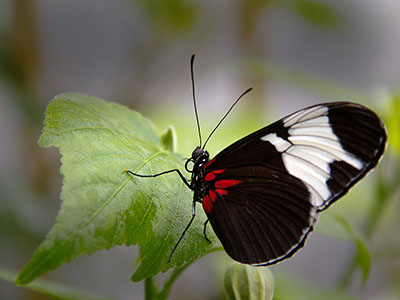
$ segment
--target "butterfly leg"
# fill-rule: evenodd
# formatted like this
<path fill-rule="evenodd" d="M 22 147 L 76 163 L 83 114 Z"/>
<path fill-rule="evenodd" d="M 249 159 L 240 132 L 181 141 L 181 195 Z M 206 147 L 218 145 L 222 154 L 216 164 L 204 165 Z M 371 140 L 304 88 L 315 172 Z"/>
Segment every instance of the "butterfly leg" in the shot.
<path fill-rule="evenodd" d="M 134 176 L 141 177 L 155 177 L 159 176 L 173 172 L 177 172 L 181 179 L 185 184 L 187 187 L 191 188 L 190 184 L 180 171 L 179 169 L 173 169 L 169 170 L 159 173 L 151 175 L 143 175 L 135 173 L 127 169 L 126 169 L 123 171 Z"/>
<path fill-rule="evenodd" d="M 209 219 L 207 219 L 204 224 L 204 229 L 203 233 L 206 240 L 210 243 L 212 243 L 211 240 L 207 237 L 206 228 L 207 230 L 207 225 L 209 221 Z"/>
<path fill-rule="evenodd" d="M 183 238 L 187 231 L 191 225 L 195 217 L 195 213 L 196 201 L 194 200 L 192 204 L 192 216 L 188 224 L 182 233 L 181 237 L 179 239 L 175 245 L 170 255 L 168 262 L 171 262 L 172 258 L 172 257 L 174 253 L 177 248 L 177 247 Z"/>

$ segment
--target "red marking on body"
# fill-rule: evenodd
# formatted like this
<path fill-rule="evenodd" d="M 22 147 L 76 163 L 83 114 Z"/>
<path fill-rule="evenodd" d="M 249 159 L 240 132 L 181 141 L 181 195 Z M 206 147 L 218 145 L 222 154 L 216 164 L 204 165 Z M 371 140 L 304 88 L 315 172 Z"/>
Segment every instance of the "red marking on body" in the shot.
<path fill-rule="evenodd" d="M 213 206 L 209 196 L 207 195 L 203 198 L 202 205 L 204 210 L 207 214 L 211 214 L 211 213 Z"/>
<path fill-rule="evenodd" d="M 216 189 L 215 192 L 221 196 L 226 195 L 228 192 L 224 189 Z"/>
<path fill-rule="evenodd" d="M 217 194 L 212 190 L 209 190 L 209 197 L 213 203 L 214 201 L 215 203 L 216 197 L 217 199 Z"/>
<path fill-rule="evenodd" d="M 215 186 L 217 189 L 220 188 L 222 189 L 230 187 L 238 184 L 242 182 L 241 181 L 232 179 L 228 180 L 220 180 L 215 183 Z"/>
<path fill-rule="evenodd" d="M 203 166 L 203 168 L 205 168 L 210 167 L 208 166 L 214 162 L 216 158 L 214 156 L 214 158 Z"/>
<path fill-rule="evenodd" d="M 219 174 L 225 171 L 225 169 L 221 169 L 223 170 L 216 170 L 211 172 L 206 175 L 204 179 L 207 181 L 210 181 L 215 179 L 217 177 L 214 175 Z"/>

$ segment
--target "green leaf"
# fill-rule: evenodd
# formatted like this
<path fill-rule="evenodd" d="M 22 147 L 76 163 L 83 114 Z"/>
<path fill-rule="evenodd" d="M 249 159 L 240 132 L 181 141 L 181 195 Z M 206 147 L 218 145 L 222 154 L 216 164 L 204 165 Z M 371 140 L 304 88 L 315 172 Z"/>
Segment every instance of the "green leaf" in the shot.
<path fill-rule="evenodd" d="M 27 284 L 24 288 L 29 290 L 53 297 L 56 299 L 69 300 L 75 299 L 86 300 L 97 300 L 106 299 L 106 298 L 90 295 L 84 292 L 78 291 L 70 287 L 47 280 L 40 279 L 32 283 Z M 0 278 L 11 283 L 15 281 L 16 276 L 15 272 L 0 268 Z"/>
<path fill-rule="evenodd" d="M 232 262 L 228 267 L 225 273 L 224 284 L 226 296 L 230 300 L 269 300 L 273 298 L 274 290 L 274 278 L 268 267 L 256 267 Z"/>
<path fill-rule="evenodd" d="M 124 244 L 141 246 L 140 265 L 132 277 L 133 281 L 139 281 L 201 257 L 213 247 L 203 238 L 204 213 L 199 209 L 194 223 L 177 249 L 171 263 L 167 261 L 172 249 L 191 217 L 192 194 L 180 179 L 178 175 L 173 173 L 154 178 L 129 177 L 123 170 L 127 168 L 141 174 L 152 174 L 171 169 L 182 167 L 182 156 L 163 150 L 161 142 L 151 123 L 141 115 L 122 106 L 80 94 L 62 94 L 51 101 L 45 113 L 44 127 L 39 143 L 42 147 L 57 146 L 61 154 L 61 166 L 60 171 L 64 178 L 61 194 L 62 204 L 55 224 L 30 260 L 17 277 L 16 283 L 20 285 L 26 284 L 43 274 L 82 255 Z"/>

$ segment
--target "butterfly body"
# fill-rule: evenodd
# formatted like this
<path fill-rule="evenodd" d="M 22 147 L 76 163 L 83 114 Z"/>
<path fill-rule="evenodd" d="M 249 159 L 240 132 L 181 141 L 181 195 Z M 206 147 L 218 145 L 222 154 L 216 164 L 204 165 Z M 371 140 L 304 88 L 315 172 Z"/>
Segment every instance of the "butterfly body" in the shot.
<path fill-rule="evenodd" d="M 202 203 L 202 199 L 208 192 L 208 190 L 204 180 L 205 175 L 204 165 L 208 164 L 209 158 L 209 154 L 206 150 L 200 149 L 198 146 L 192 153 L 192 157 L 186 161 L 185 167 L 188 172 L 192 173 L 189 188 L 193 190 L 194 194 L 193 201 Z M 188 169 L 188 163 L 193 161 L 193 169 L 191 170 Z"/>

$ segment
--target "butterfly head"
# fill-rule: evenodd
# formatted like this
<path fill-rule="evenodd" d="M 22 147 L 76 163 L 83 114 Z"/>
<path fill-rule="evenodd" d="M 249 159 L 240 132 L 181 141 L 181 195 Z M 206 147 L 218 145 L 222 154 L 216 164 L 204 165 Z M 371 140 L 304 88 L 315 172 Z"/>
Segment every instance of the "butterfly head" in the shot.
<path fill-rule="evenodd" d="M 191 159 L 194 163 L 194 165 L 200 167 L 207 162 L 208 162 L 209 158 L 209 154 L 208 151 L 205 150 L 200 148 L 201 147 L 196 147 L 194 151 L 192 153 Z"/>
<path fill-rule="evenodd" d="M 192 153 L 191 157 L 186 161 L 185 167 L 188 172 L 192 173 L 196 170 L 197 170 L 209 161 L 209 155 L 208 151 L 205 150 L 200 148 L 201 147 L 196 147 Z M 188 166 L 189 162 L 192 162 L 193 164 L 193 169 L 189 169 Z"/>

